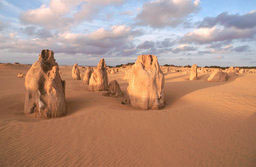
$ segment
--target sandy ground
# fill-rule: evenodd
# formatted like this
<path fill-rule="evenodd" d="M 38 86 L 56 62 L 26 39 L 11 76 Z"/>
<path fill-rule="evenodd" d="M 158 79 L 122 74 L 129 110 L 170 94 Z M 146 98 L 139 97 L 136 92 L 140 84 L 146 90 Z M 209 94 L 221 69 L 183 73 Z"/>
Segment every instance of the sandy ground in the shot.
<path fill-rule="evenodd" d="M 29 67 L 21 65 L 6 65 L 0 64 L 0 166 L 98 166 L 140 166 L 158 166 L 181 166 L 190 167 L 194 166 L 233 167 L 256 167 L 256 74 L 245 74 L 232 81 L 221 83 L 210 83 L 205 81 L 207 76 L 201 76 L 201 80 L 193 81 L 187 81 L 188 77 L 183 72 L 166 74 L 166 91 L 167 105 L 163 110 L 138 110 L 126 105 L 119 104 L 122 99 L 102 96 L 100 92 L 89 92 L 83 82 L 71 80 L 71 67 L 61 67 L 61 71 L 66 82 L 66 97 L 68 105 L 68 115 L 57 119 L 39 120 L 27 117 L 23 114 L 24 96 L 24 79 L 15 77 L 18 72 L 26 72 Z M 116 79 L 120 84 L 123 91 L 127 87 L 127 83 L 122 79 L 123 73 L 109 75 L 109 80 Z"/>

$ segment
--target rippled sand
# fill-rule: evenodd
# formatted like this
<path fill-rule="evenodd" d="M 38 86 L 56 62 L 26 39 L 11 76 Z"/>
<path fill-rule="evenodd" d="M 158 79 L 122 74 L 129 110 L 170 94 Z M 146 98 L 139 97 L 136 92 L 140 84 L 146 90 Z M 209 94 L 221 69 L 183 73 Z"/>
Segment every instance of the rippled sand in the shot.
<path fill-rule="evenodd" d="M 181 72 L 171 73 L 166 73 L 166 95 L 167 103 L 165 108 L 161 110 L 138 110 L 120 103 L 121 99 L 101 96 L 102 92 L 89 92 L 82 81 L 76 81 L 71 79 L 71 66 L 62 66 L 60 70 L 66 83 L 66 97 L 68 105 L 68 115 L 57 119 L 40 120 L 26 117 L 23 113 L 24 95 L 24 80 L 15 76 L 20 72 L 26 73 L 29 67 L 24 65 L 12 65 L 0 64 L 0 166 L 112 166 L 155 166 L 186 166 L 239 167 L 256 166 L 256 74 L 244 74 L 231 81 L 218 83 L 210 83 L 205 81 L 208 74 L 200 74 L 200 80 L 189 81 L 188 76 Z M 127 86 L 127 82 L 122 79 L 125 74 L 121 72 L 116 74 L 109 74 L 109 80 L 117 79 L 123 91 Z"/>

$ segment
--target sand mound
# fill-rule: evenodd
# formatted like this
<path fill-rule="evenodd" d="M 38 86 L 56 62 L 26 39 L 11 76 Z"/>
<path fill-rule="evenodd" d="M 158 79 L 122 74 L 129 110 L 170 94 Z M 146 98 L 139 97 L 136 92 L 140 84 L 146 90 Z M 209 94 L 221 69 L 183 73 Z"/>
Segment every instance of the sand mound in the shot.
<path fill-rule="evenodd" d="M 165 103 L 164 98 L 164 76 L 159 66 L 159 64 L 156 56 L 150 55 L 140 55 L 142 56 L 138 56 L 137 60 L 130 71 L 127 75 L 126 77 L 128 80 L 129 86 L 128 84 L 127 90 L 129 97 L 131 105 L 142 109 L 158 109 L 163 107 Z"/>
<path fill-rule="evenodd" d="M 220 82 L 227 81 L 228 77 L 228 74 L 224 72 L 221 71 L 223 70 L 218 69 L 220 70 L 216 70 L 212 73 L 208 79 L 209 82 Z"/>
<path fill-rule="evenodd" d="M 39 60 L 35 62 L 29 70 L 26 75 L 25 82 L 25 90 L 26 88 L 25 101 L 24 112 L 27 114 L 32 114 L 36 117 L 47 118 L 58 117 L 66 114 L 65 88 L 65 82 L 61 78 L 59 74 L 59 69 L 58 65 L 55 61 L 53 51 L 47 50 L 43 50 L 39 56 Z"/>

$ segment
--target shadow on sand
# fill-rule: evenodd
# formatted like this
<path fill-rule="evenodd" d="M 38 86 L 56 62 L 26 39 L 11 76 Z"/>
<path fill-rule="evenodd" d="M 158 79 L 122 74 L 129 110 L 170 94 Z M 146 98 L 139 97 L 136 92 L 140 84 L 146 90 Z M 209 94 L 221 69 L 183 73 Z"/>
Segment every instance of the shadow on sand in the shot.
<path fill-rule="evenodd" d="M 86 99 L 86 95 L 85 97 L 78 96 L 76 97 L 70 97 L 66 99 L 67 105 L 67 112 L 66 116 L 72 115 L 73 114 L 79 110 L 83 108 L 84 108 L 88 107 L 89 103 L 87 97 Z"/>
<path fill-rule="evenodd" d="M 208 82 L 204 79 L 205 77 L 206 76 L 202 76 L 198 78 L 200 79 L 199 80 L 191 81 L 187 80 L 176 82 L 166 82 L 165 86 L 166 96 L 166 106 L 162 109 L 167 108 L 184 96 L 194 91 L 195 91 L 206 88 L 223 85 L 224 84 L 229 83 L 235 80 L 235 79 L 230 80 L 226 82 Z M 82 93 L 77 96 L 69 97 L 66 98 L 67 106 L 67 114 L 63 117 L 68 116 L 69 116 L 84 108 L 88 108 L 89 106 L 93 104 L 97 104 L 97 102 L 95 103 L 96 98 L 91 98 L 86 95 L 86 94 Z M 13 113 L 19 116 L 19 121 L 28 122 L 42 120 L 40 119 L 31 119 L 31 117 L 28 117 L 23 114 L 25 113 L 16 112 L 18 113 Z M 128 83 L 122 83 L 120 85 L 123 92 L 126 93 L 126 88 L 127 90 Z M 166 81 L 174 80 L 175 79 L 183 77 L 187 75 L 179 75 L 181 76 L 177 76 L 166 79 Z M 24 103 L 22 103 L 18 105 L 21 111 L 22 110 L 23 112 L 23 107 Z M 94 95 L 97 92 L 93 92 Z M 85 91 L 88 92 L 87 88 Z"/>
<path fill-rule="evenodd" d="M 185 80 L 186 81 L 174 82 L 170 82 L 166 84 L 165 85 L 165 91 L 169 93 L 166 93 L 166 107 L 170 106 L 171 105 L 182 97 L 194 91 L 195 91 L 206 88 L 217 86 L 218 86 L 234 81 L 218 82 L 209 82 L 202 80 L 197 80 L 193 81 Z"/>
<path fill-rule="evenodd" d="M 182 75 L 176 76 L 165 79 L 165 81 L 174 80 L 175 79 L 182 78 L 186 76 L 187 76 L 188 79 L 189 77 L 189 75 L 184 74 Z"/>

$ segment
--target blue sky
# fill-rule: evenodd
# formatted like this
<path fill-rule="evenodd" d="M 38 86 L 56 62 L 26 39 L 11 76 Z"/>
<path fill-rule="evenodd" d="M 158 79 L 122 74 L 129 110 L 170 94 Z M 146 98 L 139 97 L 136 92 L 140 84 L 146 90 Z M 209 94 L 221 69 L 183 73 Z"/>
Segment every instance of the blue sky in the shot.
<path fill-rule="evenodd" d="M 94 65 L 98 62 L 100 58 L 104 57 L 108 65 L 113 65 L 135 61 L 137 56 L 141 54 L 153 54 L 158 56 L 160 64 L 174 64 L 179 65 L 196 64 L 200 65 L 243 66 L 256 66 L 255 48 L 256 28 L 256 1 L 248 0 L 200 0 L 97 0 L 0 0 L 0 62 L 17 62 L 30 64 L 37 60 L 39 52 L 43 49 L 52 49 L 59 64 L 72 64 L 77 63 L 81 65 Z"/>

